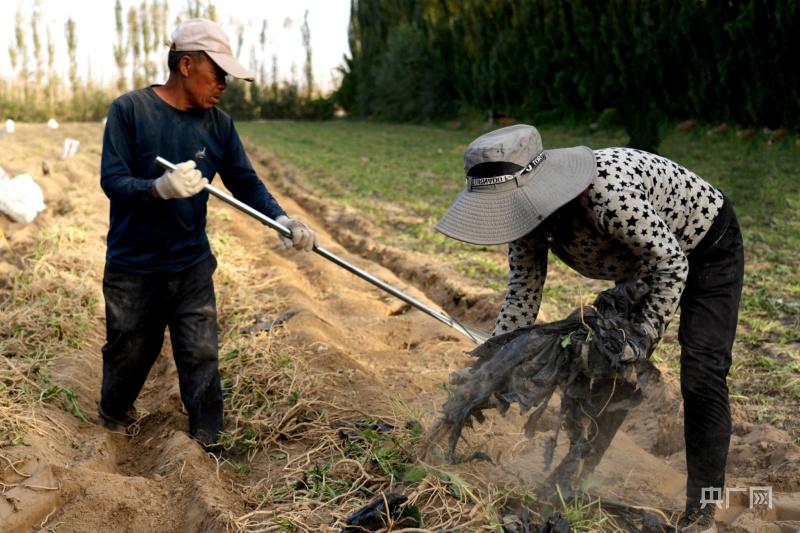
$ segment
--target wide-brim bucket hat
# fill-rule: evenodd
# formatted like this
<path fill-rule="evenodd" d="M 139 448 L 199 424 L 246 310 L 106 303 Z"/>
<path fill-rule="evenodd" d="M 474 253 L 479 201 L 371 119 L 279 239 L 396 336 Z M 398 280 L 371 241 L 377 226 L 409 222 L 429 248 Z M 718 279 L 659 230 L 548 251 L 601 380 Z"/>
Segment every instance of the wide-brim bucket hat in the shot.
<path fill-rule="evenodd" d="M 558 149 L 544 150 L 538 129 L 529 125 L 520 124 L 492 131 L 477 138 L 466 148 L 465 156 L 466 187 L 457 196 L 448 210 L 435 227 L 440 232 L 450 237 L 473 244 L 500 244 L 517 240 L 532 231 L 551 214 L 586 190 L 595 177 L 596 165 L 593 151 L 586 146 Z"/>

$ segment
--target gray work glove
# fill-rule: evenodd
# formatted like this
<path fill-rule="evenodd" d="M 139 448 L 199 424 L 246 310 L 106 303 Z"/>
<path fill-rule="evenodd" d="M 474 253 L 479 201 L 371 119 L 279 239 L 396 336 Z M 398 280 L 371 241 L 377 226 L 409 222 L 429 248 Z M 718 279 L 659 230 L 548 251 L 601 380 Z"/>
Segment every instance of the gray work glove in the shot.
<path fill-rule="evenodd" d="M 299 220 L 290 218 L 284 215 L 277 217 L 276 221 L 286 227 L 291 231 L 291 238 L 278 234 L 286 249 L 293 247 L 297 250 L 311 251 L 315 245 L 317 240 L 315 232 L 309 228 L 306 224 Z"/>
<path fill-rule="evenodd" d="M 175 170 L 168 170 L 160 177 L 155 180 L 153 185 L 156 192 L 162 199 L 188 198 L 200 192 L 208 182 L 196 168 L 196 163 L 191 160 L 177 164 Z"/>
<path fill-rule="evenodd" d="M 637 360 L 644 360 L 650 356 L 658 341 L 658 336 L 654 328 L 648 324 L 643 323 L 635 325 L 637 338 L 628 338 L 626 342 L 620 362 L 629 362 Z"/>

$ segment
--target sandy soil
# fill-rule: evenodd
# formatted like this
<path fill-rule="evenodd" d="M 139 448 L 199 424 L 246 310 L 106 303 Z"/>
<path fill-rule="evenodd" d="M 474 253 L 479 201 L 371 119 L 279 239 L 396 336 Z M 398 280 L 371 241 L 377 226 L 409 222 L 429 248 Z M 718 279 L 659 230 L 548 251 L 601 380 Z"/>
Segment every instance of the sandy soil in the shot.
<path fill-rule="evenodd" d="M 29 254 L 38 234 L 80 220 L 84 235 L 76 241 L 85 268 L 80 274 L 85 285 L 100 301 L 82 344 L 53 363 L 52 379 L 75 389 L 86 423 L 55 404 L 40 405 L 31 415 L 44 424 L 26 434 L 23 443 L 0 448 L 0 531 L 224 531 L 248 509 L 240 497 L 242 485 L 255 485 L 269 468 L 269 454 L 258 457 L 249 474 L 238 473 L 219 465 L 186 435 L 186 418 L 180 403 L 176 373 L 167 347 L 155 366 L 136 407 L 147 414 L 133 436 L 110 432 L 99 425 L 95 414 L 101 375 L 100 348 L 103 338 L 101 283 L 108 203 L 99 187 L 100 125 L 66 125 L 55 131 L 43 126 L 20 124 L 16 133 L 0 140 L 0 164 L 11 176 L 28 171 L 43 188 L 48 209 L 29 225 L 15 224 L 3 216 L 0 225 L 11 249 L 0 252 L 0 278 L 27 267 L 22 258 Z M 430 425 L 446 396 L 437 385 L 446 382 L 448 373 L 467 364 L 470 344 L 453 331 L 417 311 L 405 309 L 389 296 L 315 255 L 286 251 L 262 226 L 212 199 L 209 220 L 210 231 L 233 235 L 242 248 L 251 252 L 248 272 L 266 309 L 301 311 L 285 323 L 283 336 L 312 355 L 314 371 L 346 371 L 348 387 L 330 393 L 361 411 L 401 399 Z M 487 328 L 501 296 L 480 287 L 472 287 L 450 268 L 430 263 L 429 259 L 382 245 L 377 231 L 356 212 L 330 205 L 303 188 L 301 176 L 286 163 L 274 161 L 268 152 L 253 150 L 252 159 L 288 212 L 306 219 L 320 232 L 322 245 L 422 300 L 443 307 L 457 317 Z M 597 494 L 641 505 L 676 510 L 682 505 L 684 477 L 681 406 L 675 378 L 666 373 L 662 382 L 650 388 L 646 402 L 630 415 L 597 472 Z M 796 531 L 800 520 L 800 451 L 787 434 L 768 425 L 753 425 L 736 419 L 728 469 L 730 487 L 771 486 L 775 507 L 769 512 L 751 513 L 742 499 L 717 514 L 730 531 Z M 493 484 L 510 490 L 536 486 L 545 476 L 541 453 L 547 434 L 528 440 L 521 433 L 522 419 L 512 414 L 506 418 L 491 415 L 485 424 L 467 433 L 464 448 L 485 451 L 495 462 L 475 462 L 454 467 L 475 485 Z M 82 140 L 79 154 L 64 163 L 57 160 L 65 136 Z M 225 284 L 217 283 L 220 314 L 228 313 Z M 28 354 L 0 353 L 11 360 Z M 42 160 L 48 161 L 49 174 L 42 173 Z"/>

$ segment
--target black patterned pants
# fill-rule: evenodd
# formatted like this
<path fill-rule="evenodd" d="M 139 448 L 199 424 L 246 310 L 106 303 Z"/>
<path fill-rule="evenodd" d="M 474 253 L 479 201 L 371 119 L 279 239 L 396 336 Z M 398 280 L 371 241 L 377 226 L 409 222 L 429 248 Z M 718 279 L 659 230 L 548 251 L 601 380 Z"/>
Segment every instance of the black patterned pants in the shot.
<path fill-rule="evenodd" d="M 703 488 L 712 487 L 722 489 L 725 481 L 725 470 L 731 433 L 731 418 L 728 394 L 727 377 L 731 362 L 732 348 L 737 326 L 738 311 L 743 282 L 744 262 L 742 236 L 730 202 L 726 198 L 725 205 L 707 234 L 695 250 L 690 253 L 688 280 L 680 301 L 681 314 L 679 330 L 679 340 L 681 347 L 681 390 L 684 402 L 684 428 L 688 477 L 687 484 L 687 499 L 689 503 L 699 504 Z"/>
<path fill-rule="evenodd" d="M 106 267 L 103 283 L 106 311 L 107 342 L 103 347 L 103 379 L 100 404 L 101 416 L 111 420 L 124 420 L 128 410 L 132 408 L 163 345 L 165 330 L 169 328 L 174 358 L 178 373 L 181 397 L 189 418 L 189 433 L 203 444 L 213 443 L 223 427 L 223 406 L 218 365 L 218 347 L 215 298 L 212 276 L 217 264 L 213 255 L 198 264 L 176 273 L 134 274 Z"/>

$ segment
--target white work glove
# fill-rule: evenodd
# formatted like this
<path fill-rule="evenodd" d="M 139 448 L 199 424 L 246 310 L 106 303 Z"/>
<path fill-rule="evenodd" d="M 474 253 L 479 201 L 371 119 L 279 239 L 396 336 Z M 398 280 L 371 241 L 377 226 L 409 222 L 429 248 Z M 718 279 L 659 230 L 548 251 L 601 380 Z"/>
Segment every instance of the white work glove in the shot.
<path fill-rule="evenodd" d="M 193 196 L 201 191 L 208 182 L 196 168 L 196 162 L 189 160 L 176 165 L 176 170 L 167 171 L 160 177 L 155 180 L 153 185 L 158 196 L 163 199 L 186 198 Z"/>
<path fill-rule="evenodd" d="M 316 243 L 317 240 L 315 232 L 310 229 L 306 224 L 299 220 L 290 218 L 282 214 L 275 220 L 279 223 L 288 228 L 291 232 L 291 238 L 278 234 L 286 249 L 293 247 L 297 250 L 311 251 Z"/>

